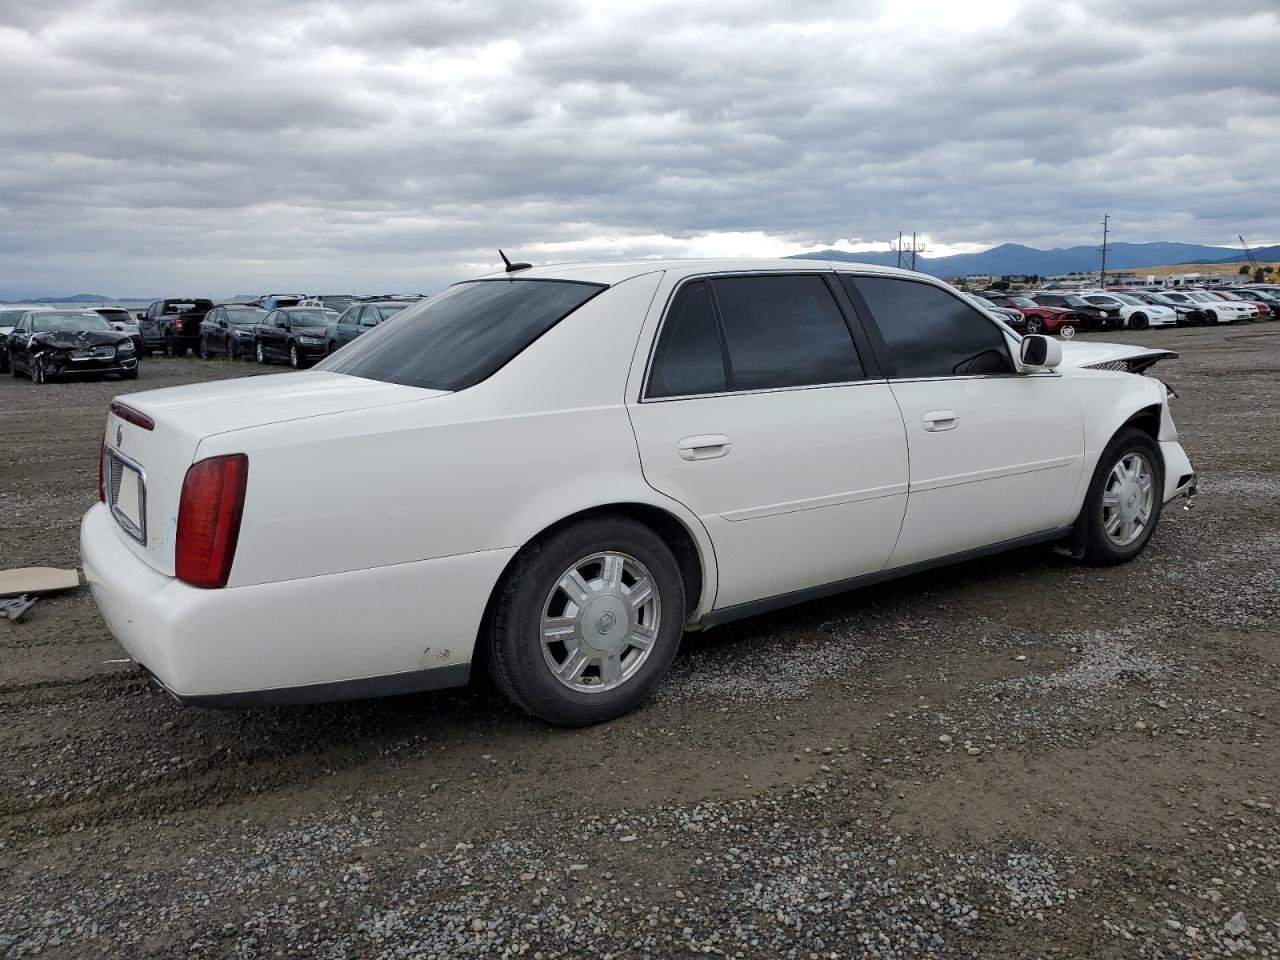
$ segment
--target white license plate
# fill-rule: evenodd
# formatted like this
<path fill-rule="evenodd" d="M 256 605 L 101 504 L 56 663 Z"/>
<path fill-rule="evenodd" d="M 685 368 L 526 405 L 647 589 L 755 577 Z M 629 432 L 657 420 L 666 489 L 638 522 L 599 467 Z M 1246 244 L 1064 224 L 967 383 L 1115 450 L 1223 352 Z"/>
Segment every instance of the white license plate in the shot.
<path fill-rule="evenodd" d="M 114 505 L 116 511 L 138 531 L 142 531 L 142 479 L 139 473 L 128 465 L 117 459 L 113 465 L 119 476 L 119 487 Z"/>

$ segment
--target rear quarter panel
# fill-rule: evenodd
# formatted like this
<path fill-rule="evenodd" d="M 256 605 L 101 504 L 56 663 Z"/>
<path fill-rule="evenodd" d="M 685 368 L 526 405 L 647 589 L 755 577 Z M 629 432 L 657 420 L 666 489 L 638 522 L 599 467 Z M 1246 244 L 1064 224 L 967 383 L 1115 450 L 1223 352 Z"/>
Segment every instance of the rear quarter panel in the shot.
<path fill-rule="evenodd" d="M 650 274 L 613 286 L 557 325 L 491 378 L 465 391 L 374 411 L 360 411 L 222 433 L 202 441 L 197 458 L 244 451 L 249 457 L 249 479 L 242 527 L 230 586 L 257 584 L 521 546 L 545 528 L 571 514 L 607 503 L 636 502 L 659 506 L 678 516 L 696 537 L 712 585 L 715 575 L 709 541 L 692 515 L 645 484 L 623 399 L 627 374 L 659 274 Z"/>

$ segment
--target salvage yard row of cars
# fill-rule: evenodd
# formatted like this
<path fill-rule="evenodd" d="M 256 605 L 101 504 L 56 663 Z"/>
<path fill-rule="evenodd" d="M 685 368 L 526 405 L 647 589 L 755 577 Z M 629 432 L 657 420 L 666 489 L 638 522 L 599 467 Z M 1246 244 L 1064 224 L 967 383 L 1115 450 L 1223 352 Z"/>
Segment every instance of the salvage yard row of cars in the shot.
<path fill-rule="evenodd" d="M 263 365 L 281 361 L 299 370 L 336 351 L 423 297 L 413 296 L 371 298 L 342 297 L 310 298 L 299 295 L 271 294 L 256 301 L 216 304 L 206 298 L 159 299 L 134 316 L 121 307 L 62 310 L 57 324 L 63 328 L 84 319 L 84 330 L 59 329 L 58 348 L 46 336 L 35 349 L 12 342 L 11 331 L 25 314 L 51 313 L 55 309 L 44 305 L 0 307 L 0 371 L 29 376 L 37 382 L 73 373 L 137 375 L 137 359 L 158 351 L 174 358 L 192 352 L 203 358 L 253 358 Z M 1079 330 L 1135 329 L 1280 318 L 1280 285 L 1255 285 L 1222 289 L 1148 289 L 987 291 L 983 294 L 964 293 L 964 298 L 1005 322 L 1017 333 L 1072 336 Z M 132 356 L 93 335 L 105 332 L 98 318 L 133 342 Z M 22 329 L 27 334 L 53 332 L 36 329 L 56 322 L 32 318 Z"/>
<path fill-rule="evenodd" d="M 1143 551 L 1168 501 L 1193 494 L 1197 482 L 1170 413 L 1170 391 L 1148 371 L 1168 350 L 1020 335 L 937 279 L 891 268 L 811 261 L 646 261 L 532 267 L 519 263 L 400 309 L 303 373 L 231 379 L 120 396 L 110 406 L 101 448 L 98 500 L 81 521 L 82 566 L 98 607 L 125 650 L 179 700 L 212 707 L 297 703 L 420 691 L 464 684 L 481 661 L 510 700 L 548 722 L 577 726 L 617 717 L 647 700 L 668 670 L 685 633 L 797 602 L 1017 546 L 1052 544 L 1091 564 L 1123 564 Z M 320 477 L 335 490 L 378 485 L 377 499 L 298 497 Z M 286 316 L 292 332 L 327 329 Z"/>

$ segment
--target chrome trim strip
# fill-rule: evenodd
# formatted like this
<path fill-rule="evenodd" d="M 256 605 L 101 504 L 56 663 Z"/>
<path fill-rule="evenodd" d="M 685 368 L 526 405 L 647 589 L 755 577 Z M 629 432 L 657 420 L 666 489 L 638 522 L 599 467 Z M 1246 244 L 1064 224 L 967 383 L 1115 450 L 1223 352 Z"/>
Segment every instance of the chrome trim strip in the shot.
<path fill-rule="evenodd" d="M 885 498 L 900 495 L 905 495 L 908 491 L 908 483 L 898 483 L 880 487 L 823 496 L 727 512 L 719 515 L 724 520 L 732 522 L 782 515 L 808 510 Z"/>
<path fill-rule="evenodd" d="M 1069 466 L 1081 458 L 1074 456 L 1067 456 L 1012 466 L 1002 467 L 943 477 L 911 484 L 910 493 L 922 492 L 988 480 L 1046 471 Z"/>

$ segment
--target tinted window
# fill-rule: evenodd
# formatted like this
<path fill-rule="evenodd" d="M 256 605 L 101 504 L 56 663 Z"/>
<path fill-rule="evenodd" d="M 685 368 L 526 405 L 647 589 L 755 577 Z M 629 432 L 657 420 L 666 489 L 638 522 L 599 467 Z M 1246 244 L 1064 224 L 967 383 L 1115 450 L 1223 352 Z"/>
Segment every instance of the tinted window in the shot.
<path fill-rule="evenodd" d="M 823 278 L 817 275 L 727 277 L 710 282 L 722 317 L 729 360 L 730 388 L 734 391 L 849 382 L 863 378 L 863 371 L 848 328 Z"/>
<path fill-rule="evenodd" d="M 719 333 L 705 283 L 696 281 L 681 288 L 665 321 L 655 357 L 648 393 L 650 397 L 684 396 L 722 392 L 728 388 Z"/>
<path fill-rule="evenodd" d="M 236 325 L 255 324 L 261 321 L 266 315 L 266 311 L 254 308 L 228 308 L 223 311 L 229 322 Z"/>
<path fill-rule="evenodd" d="M 482 381 L 502 367 L 554 325 L 606 288 L 602 285 L 550 280 L 505 279 L 462 283 L 397 314 L 319 364 L 317 368 L 387 382 L 444 390 L 460 390 Z"/>
<path fill-rule="evenodd" d="M 902 378 L 1009 373 L 1011 366 L 1007 346 L 1000 328 L 959 298 L 929 284 L 890 278 L 870 277 L 842 278 L 847 284 L 861 292 L 885 341 L 895 365 L 897 376 Z"/>

